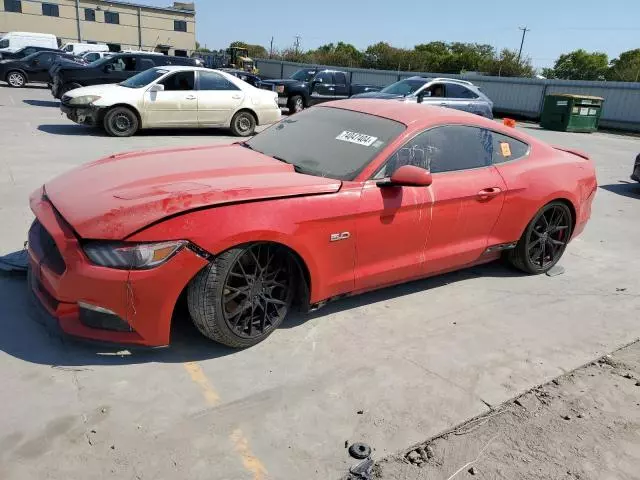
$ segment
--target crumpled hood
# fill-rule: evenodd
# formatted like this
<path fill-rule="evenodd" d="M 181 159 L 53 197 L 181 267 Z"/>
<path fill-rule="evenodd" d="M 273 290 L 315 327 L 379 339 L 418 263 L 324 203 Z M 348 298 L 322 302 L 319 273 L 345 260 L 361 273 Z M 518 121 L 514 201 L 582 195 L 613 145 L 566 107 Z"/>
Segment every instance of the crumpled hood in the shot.
<path fill-rule="evenodd" d="M 71 98 L 79 97 L 85 95 L 98 95 L 98 96 L 113 92 L 114 90 L 121 89 L 126 89 L 127 92 L 131 91 L 131 89 L 127 89 L 127 87 L 123 87 L 118 84 L 103 84 L 101 85 L 96 85 L 84 87 L 77 88 L 70 91 L 65 94 L 67 96 Z"/>
<path fill-rule="evenodd" d="M 46 195 L 56 209 L 83 239 L 121 240 L 151 224 L 170 216 L 205 207 L 230 203 L 291 196 L 334 193 L 340 189 L 341 181 L 295 173 L 293 166 L 236 144 L 230 145 L 140 151 L 113 155 L 79 167 L 50 181 L 44 186 Z"/>
<path fill-rule="evenodd" d="M 390 94 L 381 92 L 371 91 L 373 92 L 368 92 L 354 95 L 350 98 L 368 98 L 389 99 L 396 99 L 405 98 L 401 95 L 395 94 Z"/>

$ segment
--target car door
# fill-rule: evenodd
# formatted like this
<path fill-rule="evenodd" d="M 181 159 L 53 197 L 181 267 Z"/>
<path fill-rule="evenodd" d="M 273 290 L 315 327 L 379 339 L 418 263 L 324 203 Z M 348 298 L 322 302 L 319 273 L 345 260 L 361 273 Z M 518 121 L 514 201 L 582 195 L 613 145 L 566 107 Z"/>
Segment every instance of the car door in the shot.
<path fill-rule="evenodd" d="M 426 167 L 425 152 L 418 148 L 410 141 L 393 154 L 374 178 L 365 182 L 362 189 L 360 207 L 356 223 L 357 243 L 357 258 L 355 278 L 357 290 L 373 288 L 408 280 L 422 275 L 425 247 L 431 226 L 430 211 L 433 200 L 431 191 L 428 187 L 394 186 L 378 187 L 377 182 L 385 177 L 389 177 L 398 168 L 405 164 Z"/>
<path fill-rule="evenodd" d="M 445 85 L 442 83 L 433 83 L 422 90 L 417 96 L 418 102 L 425 105 L 434 106 L 446 106 L 447 104 L 445 93 Z"/>
<path fill-rule="evenodd" d="M 55 54 L 47 52 L 44 52 L 37 55 L 31 62 L 29 76 L 30 80 L 33 81 L 44 82 L 49 80 L 48 70 L 52 65 L 55 58 Z"/>
<path fill-rule="evenodd" d="M 333 95 L 334 93 L 334 99 L 344 99 L 349 97 L 350 93 L 350 86 L 347 80 L 347 75 L 343 72 L 334 72 L 334 81 L 335 85 Z"/>
<path fill-rule="evenodd" d="M 433 198 L 431 214 L 431 229 L 425 252 L 424 273 L 429 274 L 460 267 L 478 260 L 486 251 L 491 233 L 499 218 L 504 203 L 506 186 L 502 177 L 492 163 L 493 149 L 493 133 L 487 129 L 462 125 L 448 125 L 431 129 L 416 137 L 416 145 L 427 152 L 427 165 L 433 176 L 433 182 L 429 188 Z"/>
<path fill-rule="evenodd" d="M 118 56 L 111 61 L 104 65 L 102 70 L 92 84 L 109 83 L 118 83 L 127 79 L 135 74 L 140 70 L 137 69 L 138 59 L 136 56 L 129 55 L 131 56 Z"/>
<path fill-rule="evenodd" d="M 471 111 L 471 100 L 469 96 L 470 91 L 462 85 L 454 83 L 445 83 L 445 100 L 447 108 L 452 108 L 464 111 Z"/>
<path fill-rule="evenodd" d="M 147 88 L 144 97 L 145 126 L 150 127 L 198 127 L 197 97 L 195 87 L 195 71 L 180 71 L 169 74 L 156 83 L 163 86 L 164 90 L 158 91 L 153 88 L 153 84 Z"/>
<path fill-rule="evenodd" d="M 197 92 L 198 125 L 203 127 L 224 125 L 228 123 L 231 117 L 236 110 L 243 103 L 246 93 L 237 86 L 218 73 L 211 71 L 198 71 Z"/>
<path fill-rule="evenodd" d="M 328 71 L 320 71 L 313 79 L 311 83 L 311 88 L 310 101 L 311 105 L 335 99 L 335 85 L 333 73 Z"/>

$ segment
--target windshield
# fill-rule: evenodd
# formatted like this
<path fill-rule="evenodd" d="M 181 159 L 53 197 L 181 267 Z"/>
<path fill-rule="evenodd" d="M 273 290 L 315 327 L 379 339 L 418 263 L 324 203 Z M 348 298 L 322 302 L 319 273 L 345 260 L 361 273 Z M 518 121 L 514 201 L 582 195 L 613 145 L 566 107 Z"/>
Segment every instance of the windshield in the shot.
<path fill-rule="evenodd" d="M 428 81 L 424 79 L 406 79 L 392 84 L 382 89 L 381 92 L 382 93 L 392 94 L 405 96 L 413 93 L 421 87 L 425 85 Z"/>
<path fill-rule="evenodd" d="M 307 82 L 311 80 L 315 75 L 315 71 L 306 70 L 302 69 L 304 70 L 299 70 L 290 76 L 291 79 L 294 79 L 303 82 Z"/>
<path fill-rule="evenodd" d="M 407 128 L 402 124 L 388 119 L 353 111 L 327 107 L 315 107 L 286 118 L 276 125 L 260 133 L 246 143 L 252 149 L 294 165 L 298 172 L 341 180 L 353 180 L 364 167 L 388 144 L 400 135 Z"/>
<path fill-rule="evenodd" d="M 141 88 L 145 86 L 159 78 L 168 72 L 168 70 L 153 68 L 139 73 L 120 83 L 119 85 L 130 88 Z"/>

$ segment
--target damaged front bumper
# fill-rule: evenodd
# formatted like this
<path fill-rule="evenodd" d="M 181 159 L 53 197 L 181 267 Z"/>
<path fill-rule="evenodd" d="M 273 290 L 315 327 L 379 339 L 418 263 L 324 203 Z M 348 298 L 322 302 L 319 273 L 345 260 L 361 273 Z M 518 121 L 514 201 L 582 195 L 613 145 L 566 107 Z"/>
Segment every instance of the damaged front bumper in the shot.
<path fill-rule="evenodd" d="M 91 263 L 84 253 L 81 241 L 44 195 L 44 189 L 38 189 L 29 200 L 36 219 L 30 231 L 28 248 L 31 290 L 40 303 L 64 333 L 82 338 L 125 345 L 164 346 L 169 344 L 171 320 L 176 303 L 184 288 L 195 274 L 208 262 L 186 247 L 165 263 L 150 270 L 120 270 L 98 266 Z"/>
<path fill-rule="evenodd" d="M 87 106 L 75 107 L 63 104 L 60 107 L 63 114 L 69 119 L 76 123 L 91 126 L 100 126 L 103 116 L 103 107 Z"/>

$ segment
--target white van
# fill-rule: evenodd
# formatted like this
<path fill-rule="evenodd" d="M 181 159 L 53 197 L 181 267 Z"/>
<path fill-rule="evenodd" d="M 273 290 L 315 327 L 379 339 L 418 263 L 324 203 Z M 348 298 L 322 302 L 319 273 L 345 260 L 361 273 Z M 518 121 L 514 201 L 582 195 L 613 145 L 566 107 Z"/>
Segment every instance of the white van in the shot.
<path fill-rule="evenodd" d="M 9 32 L 0 37 L 0 52 L 14 52 L 24 47 L 44 47 L 54 49 L 58 49 L 57 37 L 52 34 L 25 32 Z"/>
<path fill-rule="evenodd" d="M 79 57 L 87 63 L 90 63 L 97 60 L 114 55 L 114 53 L 112 52 L 86 52 L 83 54 Z"/>
<path fill-rule="evenodd" d="M 80 55 L 87 52 L 108 52 L 109 50 L 108 45 L 104 44 L 77 43 L 69 42 L 64 45 L 61 50 L 67 53 L 75 55 Z"/>

